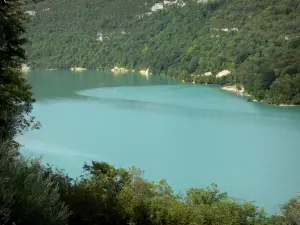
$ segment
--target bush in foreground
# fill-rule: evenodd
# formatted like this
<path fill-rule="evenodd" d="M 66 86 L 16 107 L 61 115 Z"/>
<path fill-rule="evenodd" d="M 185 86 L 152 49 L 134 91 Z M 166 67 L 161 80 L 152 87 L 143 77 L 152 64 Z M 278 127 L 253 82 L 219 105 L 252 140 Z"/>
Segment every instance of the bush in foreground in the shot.
<path fill-rule="evenodd" d="M 14 224 L 49 225 L 67 224 L 67 218 L 69 217 L 70 213 L 67 206 L 60 201 L 60 195 L 58 191 L 59 188 L 50 176 L 46 176 L 40 171 L 41 166 L 39 160 L 33 160 L 27 159 L 19 155 L 15 147 L 9 143 L 4 143 L 0 145 L 0 218 L 4 224 Z"/>

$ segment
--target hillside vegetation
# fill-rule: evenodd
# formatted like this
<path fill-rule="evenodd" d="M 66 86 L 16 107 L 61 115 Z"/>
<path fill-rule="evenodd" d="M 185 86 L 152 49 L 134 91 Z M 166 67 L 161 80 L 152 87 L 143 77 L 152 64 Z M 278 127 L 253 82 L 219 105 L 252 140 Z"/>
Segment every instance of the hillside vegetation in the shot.
<path fill-rule="evenodd" d="M 92 0 L 88 1 L 72 0 L 68 1 L 53 0 L 43 1 L 36 4 L 27 4 L 25 10 L 35 11 L 35 15 L 30 15 L 31 21 L 28 25 L 28 38 L 30 42 L 26 45 L 31 68 L 49 69 L 47 68 L 66 69 L 77 66 L 93 69 L 100 68 L 104 69 L 111 68 L 115 65 L 132 69 L 142 69 L 149 68 L 153 74 L 163 74 L 187 81 L 193 80 L 197 83 L 217 83 L 221 84 L 234 83 L 242 84 L 246 90 L 260 100 L 275 104 L 283 103 L 300 105 L 300 2 L 293 0 L 217 0 L 201 1 L 191 0 L 165 1 L 161 3 L 157 0 L 146 0 L 142 1 L 132 0 Z M 231 75 L 218 79 L 214 76 L 197 76 L 211 71 L 213 75 L 225 69 L 232 71 Z"/>

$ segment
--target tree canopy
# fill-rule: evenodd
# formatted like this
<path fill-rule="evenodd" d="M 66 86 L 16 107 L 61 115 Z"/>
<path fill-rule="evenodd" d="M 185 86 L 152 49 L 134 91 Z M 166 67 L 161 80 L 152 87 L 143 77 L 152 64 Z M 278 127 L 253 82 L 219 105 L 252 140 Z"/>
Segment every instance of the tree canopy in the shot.
<path fill-rule="evenodd" d="M 2 140 L 11 139 L 22 132 L 25 128 L 29 127 L 33 120 L 29 115 L 32 109 L 32 104 L 34 100 L 32 97 L 31 89 L 24 78 L 22 76 L 21 71 L 21 65 L 25 59 L 25 52 L 22 46 L 25 42 L 24 35 L 24 27 L 25 15 L 23 11 L 20 7 L 20 3 L 16 0 L 13 0 L 0 5 L 0 82 L 0 141 Z"/>
<path fill-rule="evenodd" d="M 69 213 L 68 207 L 61 201 L 57 185 L 51 180 L 50 176 L 46 176 L 42 173 L 40 161 L 36 160 L 31 160 L 20 156 L 14 137 L 20 134 L 30 126 L 34 119 L 30 115 L 33 101 L 31 89 L 26 80 L 21 73 L 21 64 L 25 59 L 25 55 L 22 46 L 25 41 L 23 36 L 25 31 L 24 28 L 25 15 L 20 6 L 20 2 L 16 0 L 11 0 L 0 3 L 0 224 L 47 224 L 49 225 L 66 224 Z"/>

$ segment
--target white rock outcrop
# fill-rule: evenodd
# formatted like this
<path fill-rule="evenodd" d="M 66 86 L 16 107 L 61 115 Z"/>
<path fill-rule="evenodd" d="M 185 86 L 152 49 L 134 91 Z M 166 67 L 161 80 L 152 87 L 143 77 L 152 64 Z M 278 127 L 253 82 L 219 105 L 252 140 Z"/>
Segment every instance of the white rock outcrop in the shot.
<path fill-rule="evenodd" d="M 204 76 L 211 76 L 212 74 L 212 72 L 206 72 L 205 71 Z"/>
<path fill-rule="evenodd" d="M 26 11 L 24 12 L 32 16 L 35 16 L 36 12 L 34 11 Z"/>
<path fill-rule="evenodd" d="M 184 1 L 180 0 L 175 0 L 171 1 L 173 0 L 167 1 L 169 0 L 164 0 L 163 2 L 159 2 L 154 4 L 151 8 L 152 13 L 153 12 L 164 9 L 165 7 L 175 5 L 181 7 L 183 7 L 187 4 Z M 149 15 L 151 14 L 147 13 L 145 14 Z"/>
<path fill-rule="evenodd" d="M 77 72 L 86 70 L 86 68 L 78 67 L 74 67 L 70 69 L 73 71 L 77 71 Z"/>
<path fill-rule="evenodd" d="M 140 70 L 139 72 L 140 74 L 146 76 L 147 78 L 150 74 L 149 71 L 149 67 L 147 70 Z"/>
<path fill-rule="evenodd" d="M 22 73 L 26 73 L 30 71 L 30 66 L 29 68 L 26 64 L 22 64 L 21 67 L 21 71 Z"/>
<path fill-rule="evenodd" d="M 158 2 L 153 5 L 150 9 L 150 12 L 145 13 L 144 15 L 150 15 L 154 12 L 164 9 L 169 6 L 173 6 L 184 7 L 186 4 L 187 3 L 183 1 L 185 0 L 163 0 L 162 2 Z M 206 3 L 212 0 L 197 0 L 197 3 Z M 142 15 L 137 15 L 137 18 L 141 18 L 144 16 Z M 147 5 L 147 3 L 144 4 Z"/>
<path fill-rule="evenodd" d="M 156 3 L 151 7 L 151 11 L 154 12 L 158 10 L 160 10 L 164 8 L 164 4 L 162 3 Z"/>
<path fill-rule="evenodd" d="M 220 29 L 218 28 L 211 28 L 210 30 L 216 31 L 220 31 L 220 30 L 224 32 L 237 31 L 235 32 L 239 31 L 239 29 L 235 27 L 231 28 L 226 28 L 228 27 Z"/>
<path fill-rule="evenodd" d="M 221 77 L 229 75 L 231 72 L 232 71 L 226 70 L 222 70 L 224 71 L 220 71 L 216 76 L 217 77 Z"/>
<path fill-rule="evenodd" d="M 128 70 L 124 68 L 120 68 L 116 66 L 112 69 L 111 68 L 111 72 L 116 73 L 124 73 L 128 72 Z"/>
<path fill-rule="evenodd" d="M 166 1 L 166 0 L 162 3 L 164 3 L 164 5 L 172 5 L 177 4 L 177 0 L 173 1 Z"/>
<path fill-rule="evenodd" d="M 101 41 L 102 43 L 103 39 L 103 34 L 102 33 L 98 33 L 97 36 L 96 40 L 99 41 Z"/>

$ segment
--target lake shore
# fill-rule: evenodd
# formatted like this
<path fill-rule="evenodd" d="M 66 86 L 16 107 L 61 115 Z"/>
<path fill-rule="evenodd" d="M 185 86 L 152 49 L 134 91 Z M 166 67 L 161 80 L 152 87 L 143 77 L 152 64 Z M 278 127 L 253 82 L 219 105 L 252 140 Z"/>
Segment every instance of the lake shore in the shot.
<path fill-rule="evenodd" d="M 238 91 L 236 87 L 237 86 L 225 86 L 221 87 L 222 90 L 226 90 L 227 91 L 236 93 Z"/>
<path fill-rule="evenodd" d="M 124 68 L 122 67 L 118 67 L 116 66 L 112 68 L 104 68 L 90 69 L 79 67 L 73 67 L 69 69 L 58 69 L 54 68 L 46 69 L 41 69 L 39 70 L 49 71 L 53 71 L 70 70 L 76 72 L 81 72 L 89 70 L 90 71 L 96 71 L 94 70 L 101 71 L 111 72 L 114 74 L 119 75 L 127 73 L 134 72 L 141 74 L 142 76 L 146 76 L 147 78 L 151 75 L 153 75 L 153 74 L 149 72 L 149 68 L 147 69 L 137 70 Z"/>
<path fill-rule="evenodd" d="M 275 105 L 273 106 L 286 107 L 299 107 L 300 105 L 286 104 L 278 104 L 280 105 Z"/>
<path fill-rule="evenodd" d="M 244 96 L 249 97 L 251 97 L 252 102 L 261 103 L 267 104 L 280 107 L 299 107 L 300 105 L 288 104 L 283 104 L 283 103 L 276 105 L 278 104 L 270 104 L 262 100 L 258 100 L 254 98 L 253 97 L 253 96 L 245 92 L 244 95 Z M 221 87 L 221 89 L 227 91 L 238 94 L 239 92 L 239 91 L 236 86 L 225 86 Z"/>
<path fill-rule="evenodd" d="M 240 90 L 234 85 L 230 86 L 224 86 L 220 88 L 223 90 L 224 90 L 234 93 L 239 94 L 241 90 Z M 250 97 L 251 97 L 253 96 L 248 93 L 243 91 L 242 94 L 243 92 L 243 96 Z M 244 90 L 244 87 L 242 87 L 242 90 Z"/>

